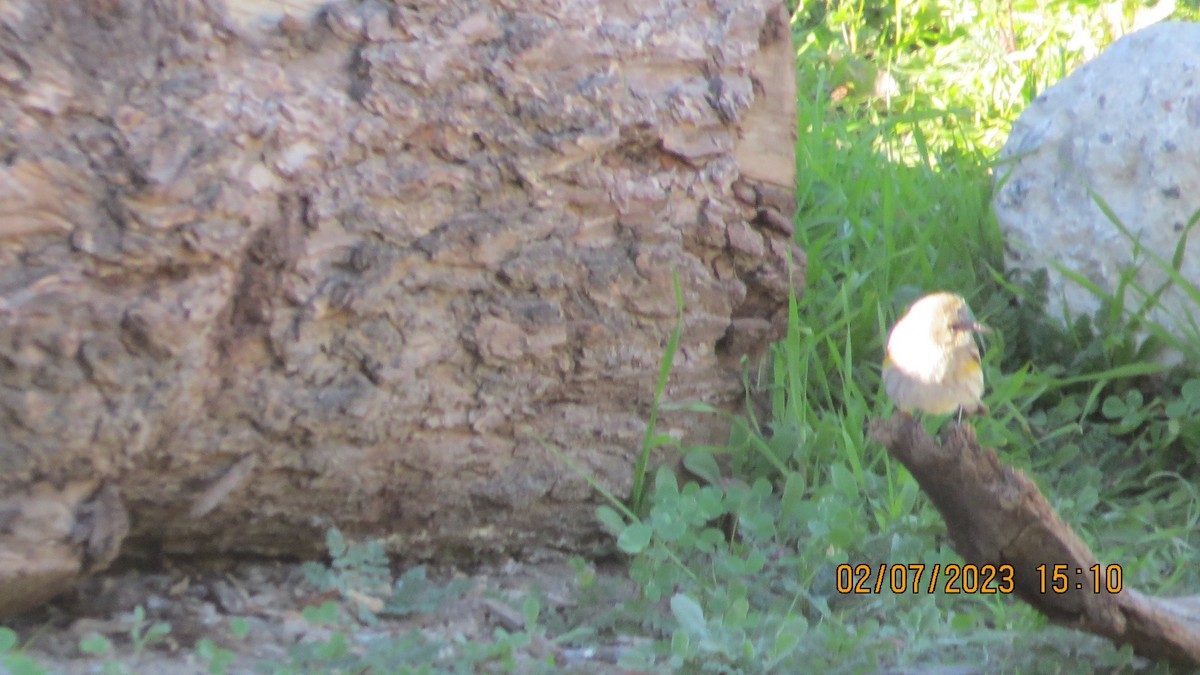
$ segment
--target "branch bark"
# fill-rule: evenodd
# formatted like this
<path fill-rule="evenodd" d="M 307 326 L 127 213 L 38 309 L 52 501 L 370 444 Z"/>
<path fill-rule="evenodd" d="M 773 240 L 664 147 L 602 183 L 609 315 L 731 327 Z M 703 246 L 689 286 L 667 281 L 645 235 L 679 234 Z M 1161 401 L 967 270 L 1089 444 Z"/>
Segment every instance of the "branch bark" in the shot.
<path fill-rule="evenodd" d="M 1044 592 L 1037 566 L 1067 565 L 1068 571 L 1086 570 L 1099 562 L 1091 550 L 1056 513 L 1034 483 L 1024 473 L 1003 465 L 993 450 L 980 447 L 970 426 L 951 425 L 943 442 L 935 441 L 913 418 L 899 414 L 885 421 L 875 420 L 871 423 L 871 436 L 886 447 L 889 453 L 908 468 L 945 520 L 952 547 L 970 564 L 1010 565 L 1014 570 L 1015 594 L 1059 625 L 1096 634 L 1120 645 L 1130 644 L 1137 654 L 1154 659 L 1200 666 L 1200 597 L 1154 598 L 1127 587 L 1116 593 L 1094 593 L 1091 588 L 1075 588 L 1072 582 L 1064 593 Z"/>

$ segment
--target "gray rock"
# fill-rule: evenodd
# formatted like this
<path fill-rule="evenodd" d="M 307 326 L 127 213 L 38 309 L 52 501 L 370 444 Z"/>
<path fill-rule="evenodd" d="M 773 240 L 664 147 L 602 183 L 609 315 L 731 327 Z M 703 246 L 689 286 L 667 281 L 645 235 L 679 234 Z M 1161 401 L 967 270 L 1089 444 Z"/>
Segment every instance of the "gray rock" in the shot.
<path fill-rule="evenodd" d="M 1062 273 L 1056 265 L 1079 275 L 1110 293 L 1116 289 L 1123 270 L 1137 266 L 1136 284 L 1151 293 L 1170 278 L 1163 270 L 1200 207 L 1200 24 L 1162 23 L 1124 37 L 1098 57 L 1043 93 L 1018 119 L 1001 154 L 994 208 L 1008 239 L 1008 265 L 1029 270 L 1047 268 L 1050 277 L 1051 311 L 1058 314 L 1064 305 L 1073 313 L 1094 312 L 1100 302 L 1088 289 Z M 1180 334 L 1196 309 L 1179 288 L 1170 288 L 1151 318 Z M 1200 285 L 1200 267 L 1194 260 L 1195 243 L 1188 244 L 1180 273 L 1191 283 Z M 1126 308 L 1135 309 L 1144 297 L 1134 291 L 1126 299 Z M 1099 203 L 1107 204 L 1121 226 L 1107 216 Z"/>

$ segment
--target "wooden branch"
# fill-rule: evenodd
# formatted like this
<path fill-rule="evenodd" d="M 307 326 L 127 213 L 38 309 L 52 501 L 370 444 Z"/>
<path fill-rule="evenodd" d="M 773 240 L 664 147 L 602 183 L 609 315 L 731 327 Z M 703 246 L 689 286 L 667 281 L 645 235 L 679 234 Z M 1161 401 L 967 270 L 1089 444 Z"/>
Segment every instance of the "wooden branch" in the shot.
<path fill-rule="evenodd" d="M 940 443 L 929 436 L 918 422 L 903 414 L 884 421 L 872 420 L 871 436 L 908 468 L 944 518 L 952 546 L 969 564 L 1012 565 L 1016 595 L 1058 624 L 1099 635 L 1115 643 L 1131 645 L 1136 653 L 1149 658 L 1200 666 L 1200 598 L 1151 598 L 1127 587 L 1114 594 L 1093 592 L 1089 568 L 1098 562 L 1091 550 L 1059 517 L 1035 485 L 1024 473 L 1002 465 L 994 450 L 979 447 L 972 427 L 952 424 Z M 1047 571 L 1046 593 L 1037 567 L 1044 564 L 1049 571 L 1055 565 L 1067 565 L 1069 582 L 1064 593 L 1052 592 Z M 1081 590 L 1075 583 L 1086 578 Z M 1082 576 L 1074 574 L 1076 569 L 1085 570 Z"/>

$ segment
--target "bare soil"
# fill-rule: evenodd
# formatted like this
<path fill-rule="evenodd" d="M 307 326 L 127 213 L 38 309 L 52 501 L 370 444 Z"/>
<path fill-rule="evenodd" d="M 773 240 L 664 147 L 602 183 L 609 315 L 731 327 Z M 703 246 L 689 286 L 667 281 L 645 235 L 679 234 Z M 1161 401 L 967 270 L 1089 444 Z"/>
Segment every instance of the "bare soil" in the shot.
<path fill-rule="evenodd" d="M 237 655 L 229 673 L 274 672 L 282 668 L 298 645 L 320 643 L 339 630 L 348 633 L 352 652 L 379 638 L 397 640 L 416 631 L 429 640 L 451 645 L 491 642 L 498 628 L 513 634 L 525 629 L 520 605 L 532 593 L 541 600 L 540 624 L 547 629 L 515 654 L 520 673 L 529 667 L 553 663 L 557 672 L 627 673 L 616 665 L 622 653 L 637 645 L 639 639 L 590 637 L 599 644 L 583 646 L 555 643 L 554 626 L 566 626 L 589 613 L 579 605 L 580 591 L 576 570 L 562 558 L 537 562 L 511 561 L 465 570 L 451 568 L 431 569 L 428 573 L 432 585 L 443 585 L 453 580 L 467 580 L 465 592 L 450 598 L 434 611 L 400 618 L 381 616 L 376 622 L 354 621 L 334 627 L 314 624 L 302 616 L 303 609 L 333 599 L 341 604 L 345 618 L 353 616 L 352 604 L 334 592 L 319 592 L 307 581 L 301 564 L 273 562 L 230 563 L 223 569 L 188 569 L 176 567 L 151 572 L 131 570 L 95 577 L 49 605 L 6 623 L 19 634 L 24 651 L 50 672 L 68 675 L 103 672 L 115 665 L 119 672 L 197 675 L 209 672 L 209 663 L 195 652 L 197 642 L 206 638 Z M 596 570 L 596 582 L 612 600 L 598 611 L 612 611 L 633 588 L 616 566 Z M 164 639 L 139 651 L 130 638 L 138 606 L 145 610 L 145 627 L 160 621 L 170 624 L 170 632 Z M 113 650 L 103 657 L 82 653 L 80 641 L 95 635 L 107 637 Z M 234 635 L 230 621 L 242 616 L 249 629 L 244 638 Z"/>

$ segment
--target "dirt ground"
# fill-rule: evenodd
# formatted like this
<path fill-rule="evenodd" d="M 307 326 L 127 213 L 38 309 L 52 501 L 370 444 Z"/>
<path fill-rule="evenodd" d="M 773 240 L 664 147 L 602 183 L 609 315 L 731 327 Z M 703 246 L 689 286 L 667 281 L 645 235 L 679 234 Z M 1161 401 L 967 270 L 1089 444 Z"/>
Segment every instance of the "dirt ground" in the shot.
<path fill-rule="evenodd" d="M 512 634 L 526 630 L 521 605 L 530 595 L 539 598 L 541 631 L 530 631 L 532 639 L 515 653 L 516 672 L 540 671 L 553 662 L 552 672 L 629 673 L 616 665 L 621 655 L 644 640 L 617 638 L 588 647 L 566 646 L 555 642 L 554 626 L 566 626 L 560 619 L 577 609 L 580 591 L 577 571 L 564 559 L 530 563 L 511 561 L 470 570 L 429 569 L 429 588 L 444 587 L 452 581 L 457 591 L 442 599 L 437 608 L 399 618 L 381 615 L 377 621 L 355 621 L 351 600 L 336 591 L 321 591 L 307 581 L 302 564 L 272 562 L 236 563 L 224 569 L 141 571 L 125 571 L 90 579 L 71 594 L 37 611 L 3 623 L 18 634 L 23 651 L 49 672 L 70 675 L 102 672 L 208 674 L 210 662 L 195 649 L 205 637 L 237 658 L 226 672 L 330 672 L 318 664 L 298 667 L 292 658 L 298 646 L 326 643 L 335 632 L 347 634 L 350 651 L 365 651 L 365 644 L 378 639 L 398 641 L 416 631 L 426 639 L 448 645 L 485 644 L 496 639 L 497 628 Z M 132 638 L 139 606 L 144 612 L 143 630 L 160 621 L 170 625 L 170 632 L 154 643 L 139 649 Z M 620 595 L 633 591 L 618 569 L 590 570 L 612 599 L 619 607 Z M 302 614 L 305 606 L 317 606 L 330 599 L 340 604 L 342 622 L 332 627 L 312 622 Z M 82 653 L 81 642 L 99 635 L 108 639 L 112 650 L 101 656 Z M 244 637 L 231 628 L 238 617 L 243 620 Z M 501 672 L 501 664 L 488 664 L 483 672 Z M 436 653 L 444 667 L 447 647 Z M 369 666 L 350 672 L 378 672 Z M 9 673 L 0 660 L 0 673 Z"/>

